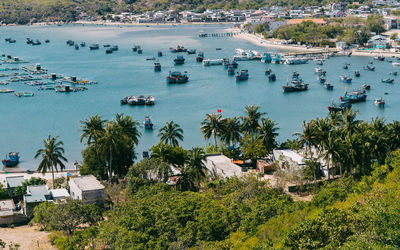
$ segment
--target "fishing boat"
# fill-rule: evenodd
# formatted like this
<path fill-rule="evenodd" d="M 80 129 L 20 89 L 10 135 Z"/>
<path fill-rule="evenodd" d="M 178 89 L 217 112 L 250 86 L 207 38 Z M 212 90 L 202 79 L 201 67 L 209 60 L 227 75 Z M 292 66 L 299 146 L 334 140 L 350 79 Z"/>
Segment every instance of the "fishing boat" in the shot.
<path fill-rule="evenodd" d="M 166 78 L 167 83 L 171 84 L 172 83 L 186 83 L 189 79 L 190 78 L 186 75 L 186 71 L 185 73 L 177 72 L 179 71 L 173 72 L 170 71 L 168 76 Z"/>
<path fill-rule="evenodd" d="M 89 46 L 90 50 L 98 50 L 99 48 L 99 44 L 93 44 Z"/>
<path fill-rule="evenodd" d="M 162 57 L 163 55 L 164 54 L 160 51 L 158 51 L 158 55 L 157 53 L 158 57 Z"/>
<path fill-rule="evenodd" d="M 249 76 L 248 71 L 249 70 L 239 70 L 236 75 L 236 77 L 235 75 L 237 81 L 240 81 L 247 80 Z"/>
<path fill-rule="evenodd" d="M 80 45 L 82 47 L 86 47 L 86 43 L 85 42 L 81 42 Z"/>
<path fill-rule="evenodd" d="M 261 59 L 261 62 L 264 63 L 271 63 L 272 59 L 271 54 L 269 53 L 264 53 Z"/>
<path fill-rule="evenodd" d="M 112 46 L 109 44 L 104 44 L 103 46 L 104 48 L 108 48 Z"/>
<path fill-rule="evenodd" d="M 191 50 L 187 50 L 187 54 L 196 54 L 196 49 L 189 49 Z"/>
<path fill-rule="evenodd" d="M 364 70 L 375 71 L 375 67 L 374 66 L 366 65 L 362 68 L 364 68 Z"/>
<path fill-rule="evenodd" d="M 271 63 L 276 64 L 280 64 L 281 62 L 281 56 L 278 54 L 276 54 L 272 56 L 272 58 Z"/>
<path fill-rule="evenodd" d="M 309 61 L 308 60 L 307 58 L 292 56 L 287 56 L 282 58 L 283 63 L 289 65 L 305 64 Z"/>
<path fill-rule="evenodd" d="M 304 91 L 308 89 L 308 84 L 305 84 L 301 78 L 300 78 L 298 73 L 295 70 L 292 74 L 291 78 L 292 78 L 290 82 L 288 81 L 286 85 L 282 86 L 284 92 L 295 92 Z"/>
<path fill-rule="evenodd" d="M 106 54 L 110 54 L 114 52 L 113 51 L 111 48 L 107 48 L 105 51 Z"/>
<path fill-rule="evenodd" d="M 398 74 L 398 72 L 391 72 L 388 74 L 395 76 L 399 75 Z"/>
<path fill-rule="evenodd" d="M 119 50 L 118 45 L 114 45 L 109 48 L 113 51 L 118 51 Z"/>
<path fill-rule="evenodd" d="M 0 89 L 0 93 L 13 93 L 14 91 L 15 90 L 9 89 Z"/>
<path fill-rule="evenodd" d="M 325 82 L 324 85 L 325 88 L 329 90 L 333 90 L 334 86 L 330 83 L 329 82 Z"/>
<path fill-rule="evenodd" d="M 376 98 L 374 102 L 375 105 L 380 107 L 384 107 L 385 103 L 384 99 L 382 97 L 380 98 Z"/>
<path fill-rule="evenodd" d="M 341 81 L 343 81 L 345 83 L 351 83 L 352 82 L 352 78 L 347 77 L 346 75 L 341 75 L 343 76 L 340 76 Z"/>
<path fill-rule="evenodd" d="M 339 98 L 343 101 L 346 102 L 354 103 L 367 101 L 366 100 L 367 95 L 365 95 L 365 93 L 358 91 L 354 91 L 350 94 L 347 93 L 347 90 L 345 90 L 345 94 Z"/>
<path fill-rule="evenodd" d="M 34 41 L 30 38 L 26 38 L 26 43 L 28 44 L 30 44 Z"/>
<path fill-rule="evenodd" d="M 146 115 L 143 123 L 145 129 L 147 129 L 152 130 L 153 128 L 153 124 L 149 115 Z"/>
<path fill-rule="evenodd" d="M 148 105 L 154 105 L 155 101 L 155 98 L 154 97 L 150 95 L 151 96 L 146 97 L 145 104 Z"/>
<path fill-rule="evenodd" d="M 147 98 L 143 95 L 140 95 L 137 99 L 137 105 L 145 105 L 146 99 Z"/>
<path fill-rule="evenodd" d="M 350 109 L 352 106 L 353 105 L 349 102 L 342 102 L 338 103 L 332 102 L 332 105 L 328 107 L 329 112 L 338 112 L 343 111 L 347 109 Z"/>
<path fill-rule="evenodd" d="M 50 41 L 51 40 L 47 39 L 46 38 L 45 43 L 50 43 Z"/>
<path fill-rule="evenodd" d="M 136 105 L 138 101 L 136 97 L 134 96 L 130 96 L 128 99 L 128 104 L 131 105 Z"/>
<path fill-rule="evenodd" d="M 269 75 L 273 72 L 272 71 L 271 69 L 268 69 L 264 71 L 265 73 L 265 75 Z"/>
<path fill-rule="evenodd" d="M 393 83 L 394 81 L 394 79 L 392 78 L 384 78 L 386 79 L 381 79 L 381 82 L 384 83 Z"/>
<path fill-rule="evenodd" d="M 128 102 L 128 101 L 130 97 L 128 96 L 126 97 L 125 97 L 120 100 L 120 104 L 124 105 L 129 103 Z"/>
<path fill-rule="evenodd" d="M 398 62 L 392 62 L 392 66 L 400 66 L 400 63 Z"/>
<path fill-rule="evenodd" d="M 269 75 L 268 76 L 269 81 L 276 81 L 276 77 L 275 73 L 272 73 Z"/>
<path fill-rule="evenodd" d="M 228 75 L 234 75 L 235 73 L 235 71 L 233 67 L 232 66 L 228 66 L 228 71 L 227 69 Z"/>
<path fill-rule="evenodd" d="M 219 47 L 215 49 L 217 50 L 215 51 L 219 51 L 223 49 Z"/>
<path fill-rule="evenodd" d="M 198 62 L 202 62 L 204 59 L 204 54 L 201 50 L 197 55 L 196 60 Z"/>
<path fill-rule="evenodd" d="M 238 61 L 245 61 L 252 60 L 256 59 L 259 55 L 260 54 L 256 51 L 252 50 L 244 50 L 239 48 L 237 49 L 236 50 L 236 54 L 233 58 L 233 60 Z"/>
<path fill-rule="evenodd" d="M 319 60 L 321 59 L 317 60 L 316 61 L 316 65 L 323 65 L 323 60 Z"/>
<path fill-rule="evenodd" d="M 348 65 L 346 63 L 343 67 L 343 69 L 347 69 L 346 70 L 348 69 Z"/>
<path fill-rule="evenodd" d="M 137 48 L 137 53 L 140 54 L 144 53 L 143 52 L 143 51 L 140 46 Z"/>
<path fill-rule="evenodd" d="M 355 78 L 356 77 L 360 77 L 360 73 L 357 69 L 357 71 L 354 71 Z"/>
<path fill-rule="evenodd" d="M 17 92 L 14 94 L 18 97 L 33 97 L 34 95 L 34 93 L 32 92 Z"/>
<path fill-rule="evenodd" d="M 19 156 L 19 152 L 10 152 L 7 156 L 6 154 L 6 158 L 2 160 L 2 162 L 3 166 L 8 167 L 13 167 L 17 165 L 18 165 L 20 157 Z"/>
<path fill-rule="evenodd" d="M 154 65 L 154 71 L 158 71 L 156 72 L 161 71 L 161 64 L 159 62 L 155 62 Z"/>
<path fill-rule="evenodd" d="M 154 57 L 149 57 L 144 60 L 151 61 L 157 59 Z"/>
<path fill-rule="evenodd" d="M 74 46 L 76 50 L 80 50 L 78 49 L 80 48 L 78 44 L 74 44 L 76 45 Z"/>
<path fill-rule="evenodd" d="M 364 90 L 370 90 L 371 86 L 367 84 L 363 84 L 362 87 Z"/>
<path fill-rule="evenodd" d="M 188 49 L 184 48 L 184 46 L 177 45 L 176 48 L 170 48 L 170 52 L 175 53 L 183 52 L 187 52 L 187 50 Z"/>
<path fill-rule="evenodd" d="M 71 40 L 67 40 L 66 43 L 67 45 L 72 46 L 76 43 L 75 42 Z M 34 41 L 33 40 L 29 38 L 27 38 L 27 43 L 30 44 Z"/>
<path fill-rule="evenodd" d="M 137 52 L 137 51 L 140 46 L 136 45 L 134 45 L 134 47 L 132 49 L 133 52 Z"/>
<path fill-rule="evenodd" d="M 177 58 L 174 59 L 174 63 L 177 65 L 181 65 L 184 64 L 185 59 L 184 58 L 183 56 L 179 55 L 178 54 Z"/>
<path fill-rule="evenodd" d="M 203 60 L 202 64 L 204 65 L 202 66 L 209 66 L 222 65 L 224 63 L 224 59 L 205 59 L 207 60 Z"/>
<path fill-rule="evenodd" d="M 236 61 L 232 61 L 230 64 L 234 69 L 238 68 L 238 64 L 239 65 Z"/>
<path fill-rule="evenodd" d="M 384 59 L 386 58 L 381 55 L 377 56 L 376 57 L 375 55 L 374 60 L 382 61 L 386 60 Z"/>

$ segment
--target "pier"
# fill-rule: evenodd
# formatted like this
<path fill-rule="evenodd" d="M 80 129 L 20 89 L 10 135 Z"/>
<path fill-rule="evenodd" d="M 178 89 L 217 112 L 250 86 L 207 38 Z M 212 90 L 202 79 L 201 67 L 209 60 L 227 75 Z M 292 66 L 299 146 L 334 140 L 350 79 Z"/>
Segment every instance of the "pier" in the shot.
<path fill-rule="evenodd" d="M 200 32 L 199 37 L 231 37 L 237 35 L 238 35 L 242 32 L 228 32 L 224 33 L 201 33 Z"/>

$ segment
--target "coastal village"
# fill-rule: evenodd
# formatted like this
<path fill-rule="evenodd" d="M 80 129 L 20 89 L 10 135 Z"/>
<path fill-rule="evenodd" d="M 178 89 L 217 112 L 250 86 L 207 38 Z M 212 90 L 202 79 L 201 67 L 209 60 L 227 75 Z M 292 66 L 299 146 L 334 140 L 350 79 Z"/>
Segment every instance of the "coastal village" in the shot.
<path fill-rule="evenodd" d="M 400 191 L 400 121 L 387 121 L 383 118 L 361 119 L 355 107 L 367 104 L 382 112 L 385 108 L 384 97 L 371 98 L 372 93 L 382 94 L 389 99 L 395 96 L 396 67 L 400 66 L 400 2 L 373 0 L 371 4 L 341 3 L 290 9 L 277 6 L 250 10 L 154 11 L 137 14 L 126 12 L 93 17 L 81 12 L 79 21 L 65 24 L 73 26 L 96 28 L 136 25 L 143 27 L 209 24 L 228 24 L 233 26 L 218 33 L 209 33 L 199 29 L 196 39 L 221 38 L 246 40 L 266 50 L 260 53 L 254 50 L 237 48 L 232 58 L 205 59 L 203 50 L 179 45 L 154 49 L 148 44 L 112 45 L 103 40 L 86 46 L 86 41 L 71 40 L 63 41 L 47 38 L 43 45 L 38 39 L 27 38 L 25 47 L 38 49 L 63 44 L 65 51 L 91 53 L 93 64 L 123 55 L 132 61 L 136 60 L 151 79 L 147 81 L 158 95 L 180 90 L 170 86 L 193 87 L 196 83 L 186 69 L 207 70 L 220 67 L 222 73 L 237 89 L 247 87 L 252 80 L 249 73 L 262 77 L 255 88 L 259 91 L 266 86 L 276 87 L 287 103 L 304 93 L 323 90 L 324 97 L 332 98 L 332 104 L 325 109 L 326 117 L 306 119 L 299 126 L 300 130 L 284 141 L 278 141 L 279 124 L 258 104 L 245 104 L 241 113 L 227 115 L 214 106 L 194 129 L 201 131 L 203 146 L 184 147 L 184 130 L 169 117 L 165 124 L 153 124 L 148 113 L 142 122 L 135 120 L 142 106 L 149 114 L 157 107 L 167 106 L 165 99 L 137 93 L 137 85 L 113 86 L 112 92 L 123 87 L 128 96 L 116 99 L 107 107 L 122 111 L 107 121 L 102 115 L 101 110 L 77 121 L 80 137 L 82 160 L 73 164 L 75 169 L 68 169 L 62 137 L 49 135 L 34 156 L 35 169 L 19 168 L 20 159 L 19 152 L 9 152 L 3 162 L 4 168 L 0 176 L 0 248 L 21 249 L 260 249 L 311 249 L 347 247 L 353 249 L 400 247 L 400 206 L 397 201 Z M 14 72 L 1 74 L 3 85 L 36 87 L 38 91 L 53 90 L 53 100 L 81 95 L 81 107 L 88 105 L 85 94 L 97 88 L 97 95 L 108 84 L 78 78 L 73 74 L 49 73 L 39 63 L 21 68 L 9 66 L 29 62 L 6 51 L 0 59 L 3 71 Z M 346 91 L 333 102 L 334 85 L 327 79 L 337 77 L 335 84 Z M 33 92 L 17 92 L 15 101 L 35 100 Z M 149 148 L 139 150 L 139 141 L 158 137 Z M 6 45 L 20 45 L 21 36 L 5 38 Z M 162 75 L 163 84 L 154 85 L 164 66 L 170 73 Z M 332 61 L 341 63 L 336 72 L 328 66 Z M 226 49 L 218 45 L 207 50 L 217 53 Z M 359 61 L 350 61 L 353 56 L 372 56 Z M 93 84 L 92 88 L 76 89 L 80 85 Z M 5 96 L 15 91 L 7 88 L 1 92 Z M 373 84 L 364 80 L 375 73 Z M 30 237 L 23 239 L 22 232 L 28 229 Z M 392 101 L 386 110 L 395 109 L 396 102 Z M 303 75 L 313 77 L 314 81 L 302 80 Z M 312 64 L 313 70 L 303 67 L 299 64 Z M 251 68 L 255 63 L 263 69 L 256 71 Z M 59 22 L 55 29 L 63 29 L 64 23 Z M 350 28 L 342 20 L 351 21 Z M 357 89 L 347 91 L 352 86 Z"/>

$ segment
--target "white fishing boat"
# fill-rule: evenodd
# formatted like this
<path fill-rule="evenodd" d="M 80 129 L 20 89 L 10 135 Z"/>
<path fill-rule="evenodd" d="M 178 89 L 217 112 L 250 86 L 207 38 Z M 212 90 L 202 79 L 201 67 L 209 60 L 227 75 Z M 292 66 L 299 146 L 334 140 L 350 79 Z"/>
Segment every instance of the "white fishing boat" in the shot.
<path fill-rule="evenodd" d="M 253 60 L 257 59 L 260 55 L 260 53 L 254 50 L 244 50 L 239 48 L 237 49 L 236 50 L 236 54 L 233 58 L 233 60 L 238 61 L 242 61 Z"/>
<path fill-rule="evenodd" d="M 282 58 L 283 63 L 289 65 L 301 64 L 305 64 L 309 61 L 308 60 L 307 58 L 292 56 L 287 56 Z"/>
<path fill-rule="evenodd" d="M 392 62 L 392 66 L 400 66 L 400 63 L 398 62 Z"/>
<path fill-rule="evenodd" d="M 224 59 L 205 59 L 207 60 L 203 60 L 203 63 L 202 61 L 203 66 L 209 66 L 218 65 L 222 65 L 224 61 Z"/>

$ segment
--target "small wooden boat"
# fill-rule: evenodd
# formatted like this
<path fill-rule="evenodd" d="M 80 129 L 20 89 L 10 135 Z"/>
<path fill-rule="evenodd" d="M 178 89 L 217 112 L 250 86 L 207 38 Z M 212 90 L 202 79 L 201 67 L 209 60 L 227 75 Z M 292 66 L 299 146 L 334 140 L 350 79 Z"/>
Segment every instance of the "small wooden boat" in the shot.
<path fill-rule="evenodd" d="M 18 92 L 14 94 L 18 97 L 33 97 L 34 95 L 34 93 L 32 92 Z"/>
<path fill-rule="evenodd" d="M 137 103 L 138 102 L 136 97 L 134 96 L 130 96 L 128 100 L 128 104 L 131 105 L 136 105 Z"/>
<path fill-rule="evenodd" d="M 154 65 L 154 71 L 158 71 L 157 72 L 161 71 L 161 64 L 159 62 L 155 62 Z"/>
<path fill-rule="evenodd" d="M 183 56 L 178 55 L 177 58 L 174 59 L 174 63 L 177 65 L 181 65 L 184 64 L 185 60 Z"/>
<path fill-rule="evenodd" d="M 325 88 L 329 90 L 333 90 L 334 87 L 331 83 L 327 82 L 325 83 L 324 84 Z"/>
<path fill-rule="evenodd" d="M 151 61 L 151 60 L 155 60 L 155 57 L 149 57 L 151 58 L 146 58 L 146 60 Z"/>
<path fill-rule="evenodd" d="M 241 70 L 237 72 L 236 76 L 235 76 L 237 81 L 240 81 L 247 80 L 249 76 L 248 71 L 249 70 Z"/>
<path fill-rule="evenodd" d="M 371 86 L 370 88 L 370 85 L 366 84 L 364 84 L 362 85 L 363 89 L 368 90 L 370 90 Z"/>
<path fill-rule="evenodd" d="M 140 95 L 137 99 L 137 105 L 145 105 L 146 99 L 147 98 L 143 95 Z"/>
<path fill-rule="evenodd" d="M 276 81 L 276 77 L 275 73 L 271 73 L 268 77 L 269 81 Z"/>
<path fill-rule="evenodd" d="M 346 75 L 342 75 L 341 77 L 340 75 L 340 79 L 345 83 L 351 83 L 352 82 L 352 78 L 347 77 Z"/>
<path fill-rule="evenodd" d="M 355 77 L 360 77 L 360 72 L 358 70 L 354 72 Z"/>

